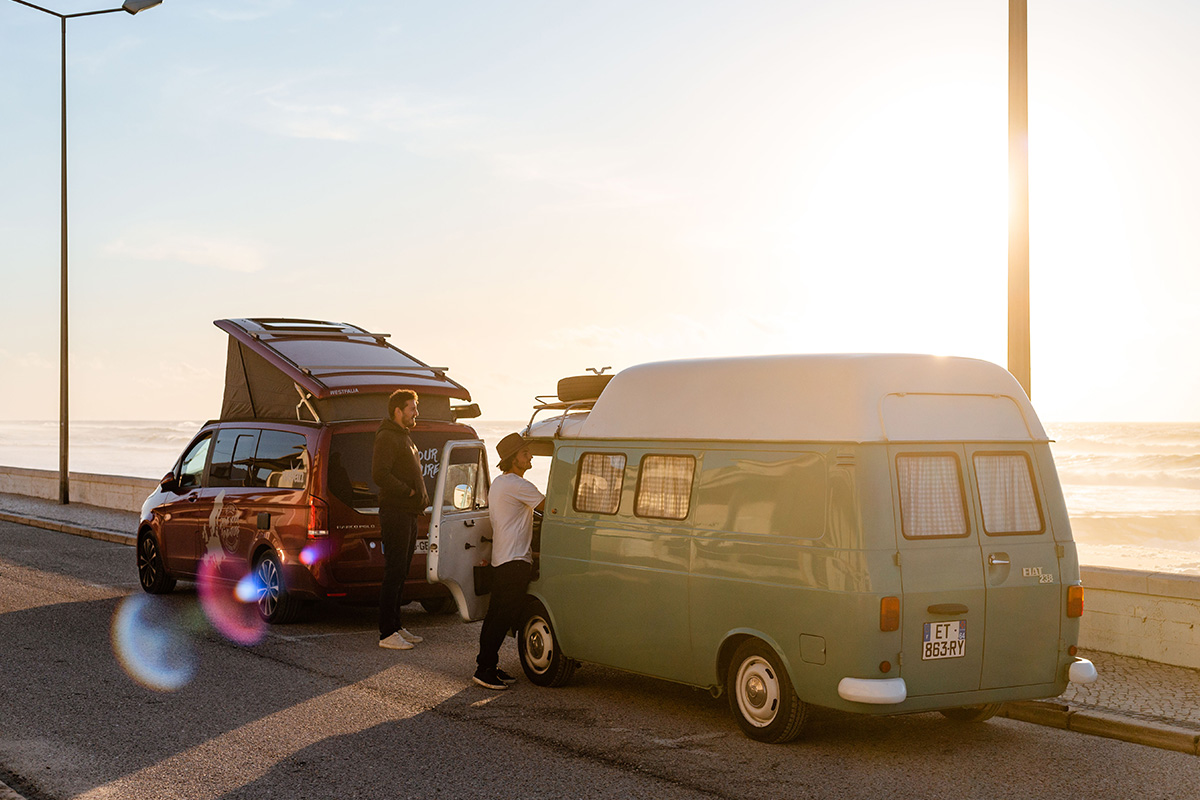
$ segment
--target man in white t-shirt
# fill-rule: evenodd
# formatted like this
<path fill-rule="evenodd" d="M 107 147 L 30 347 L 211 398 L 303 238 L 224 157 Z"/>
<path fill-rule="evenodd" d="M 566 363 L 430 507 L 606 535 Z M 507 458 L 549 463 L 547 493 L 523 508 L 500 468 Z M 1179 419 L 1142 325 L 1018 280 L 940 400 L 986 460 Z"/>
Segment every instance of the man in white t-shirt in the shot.
<path fill-rule="evenodd" d="M 532 532 L 533 514 L 544 507 L 544 495 L 522 475 L 532 467 L 532 456 L 528 444 L 520 434 L 514 432 L 503 438 L 497 446 L 502 474 L 492 482 L 488 495 L 489 514 L 492 525 L 492 576 L 489 608 L 481 629 L 477 668 L 472 679 L 475 683 L 490 689 L 503 690 L 516 680 L 498 667 L 498 651 L 507 633 L 516 623 L 523 606 L 532 571 Z"/>

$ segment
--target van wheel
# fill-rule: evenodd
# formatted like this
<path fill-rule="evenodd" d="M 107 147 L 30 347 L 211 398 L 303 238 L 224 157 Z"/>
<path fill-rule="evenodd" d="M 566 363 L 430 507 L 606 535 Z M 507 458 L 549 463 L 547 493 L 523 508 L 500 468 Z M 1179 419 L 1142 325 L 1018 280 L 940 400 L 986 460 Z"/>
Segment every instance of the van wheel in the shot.
<path fill-rule="evenodd" d="M 258 613 L 263 620 L 271 624 L 285 624 L 295 621 L 303 608 L 303 602 L 288 591 L 284 583 L 282 568 L 275 554 L 268 551 L 257 562 L 255 568 Z"/>
<path fill-rule="evenodd" d="M 526 616 L 519 630 L 518 647 L 520 660 L 524 671 L 530 681 L 538 686 L 553 687 L 564 685 L 574 673 L 577 663 L 562 654 L 547 614 L 540 605 L 536 605 Z"/>
<path fill-rule="evenodd" d="M 171 592 L 176 584 L 176 580 L 168 575 L 159 549 L 153 535 L 146 533 L 139 538 L 137 549 L 137 565 L 139 580 L 144 591 L 151 594 L 163 594 Z"/>
<path fill-rule="evenodd" d="M 614 375 L 583 375 L 581 376 L 571 376 L 559 380 L 557 384 L 557 396 L 561 402 L 570 402 L 598 398 L 598 397 Z"/>
<path fill-rule="evenodd" d="M 789 678 L 774 651 L 761 640 L 747 639 L 737 648 L 729 667 L 727 683 L 731 709 L 740 727 L 746 735 L 755 740 L 770 743 L 789 742 L 800 734 L 807 717 L 808 707 L 796 694 Z"/>
<path fill-rule="evenodd" d="M 418 601 L 426 613 L 433 614 L 448 614 L 457 610 L 457 605 L 452 597 L 438 597 L 434 598 L 429 598 Z"/>
<path fill-rule="evenodd" d="M 1003 703 L 988 703 L 939 710 L 941 714 L 947 718 L 956 722 L 975 723 L 986 721 L 999 713 L 1002 707 Z"/>

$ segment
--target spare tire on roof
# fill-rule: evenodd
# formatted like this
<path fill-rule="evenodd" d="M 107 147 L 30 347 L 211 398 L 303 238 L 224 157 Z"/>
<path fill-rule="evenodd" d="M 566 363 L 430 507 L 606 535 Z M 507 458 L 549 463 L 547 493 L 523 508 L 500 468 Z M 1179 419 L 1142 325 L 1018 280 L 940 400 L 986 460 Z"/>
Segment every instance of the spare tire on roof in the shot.
<path fill-rule="evenodd" d="M 572 402 L 597 398 L 611 379 L 613 375 L 581 375 L 579 376 L 570 376 L 559 380 L 557 386 L 557 396 L 561 402 Z"/>

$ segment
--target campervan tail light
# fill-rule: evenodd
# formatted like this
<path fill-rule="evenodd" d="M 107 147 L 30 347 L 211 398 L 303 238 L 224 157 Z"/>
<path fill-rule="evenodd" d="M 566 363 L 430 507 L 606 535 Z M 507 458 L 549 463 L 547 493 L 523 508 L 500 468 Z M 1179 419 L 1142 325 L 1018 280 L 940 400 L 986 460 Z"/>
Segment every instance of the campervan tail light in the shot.
<path fill-rule="evenodd" d="M 309 539 L 323 539 L 329 536 L 328 514 L 328 507 L 324 500 L 314 497 L 310 500 L 308 530 L 307 535 Z"/>
<path fill-rule="evenodd" d="M 1084 590 L 1082 585 L 1073 585 L 1068 587 L 1067 600 L 1067 617 L 1072 618 L 1082 617 L 1084 604 Z"/>
<path fill-rule="evenodd" d="M 881 599 L 880 610 L 880 630 L 884 632 L 895 631 L 899 629 L 900 619 L 900 602 L 898 597 L 892 596 L 888 596 Z"/>

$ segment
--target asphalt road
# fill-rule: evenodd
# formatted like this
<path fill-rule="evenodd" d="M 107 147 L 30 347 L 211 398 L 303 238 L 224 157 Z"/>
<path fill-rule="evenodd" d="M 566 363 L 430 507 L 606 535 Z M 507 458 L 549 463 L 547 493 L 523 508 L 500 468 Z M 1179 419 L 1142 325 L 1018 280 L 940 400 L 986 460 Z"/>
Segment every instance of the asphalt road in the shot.
<path fill-rule="evenodd" d="M 43 798 L 469 798 L 692 798 L 1040 798 L 1085 797 L 1196 798 L 1200 758 L 1001 718 L 974 725 L 953 724 L 935 713 L 876 719 L 816 708 L 806 735 L 788 746 L 761 745 L 742 736 L 722 699 L 678 685 L 588 666 L 564 689 L 540 689 L 523 680 L 507 692 L 488 692 L 469 683 L 479 626 L 462 624 L 456 616 L 430 616 L 414 604 L 405 625 L 427 638 L 411 652 L 378 649 L 374 608 L 321 605 L 305 623 L 272 629 L 257 645 L 235 645 L 205 622 L 193 585 L 183 583 L 170 597 L 140 599 L 132 548 L 0 522 L 0 778 L 32 800 Z M 175 635 L 157 650 L 152 639 L 140 651 L 178 667 L 167 675 L 193 674 L 177 691 L 159 692 L 134 682 L 113 652 L 113 619 L 127 598 L 139 598 L 144 615 Z M 502 667 L 521 675 L 512 640 L 502 650 Z"/>

